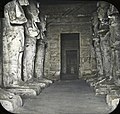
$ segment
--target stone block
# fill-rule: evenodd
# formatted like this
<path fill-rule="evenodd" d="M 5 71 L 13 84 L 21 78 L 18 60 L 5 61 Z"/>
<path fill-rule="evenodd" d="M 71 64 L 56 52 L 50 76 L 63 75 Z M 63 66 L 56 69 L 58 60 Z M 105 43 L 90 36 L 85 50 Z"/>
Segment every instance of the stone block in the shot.
<path fill-rule="evenodd" d="M 40 79 L 36 79 L 34 80 L 38 83 L 43 83 L 47 86 L 48 86 L 53 83 L 52 81 L 44 78 Z"/>
<path fill-rule="evenodd" d="M 96 60 L 97 59 L 93 58 L 91 60 L 92 67 L 91 65 L 92 69 L 90 70 L 94 70 L 97 71 L 97 65 L 96 67 L 97 63 L 96 65 Z"/>
<path fill-rule="evenodd" d="M 50 48 L 52 49 L 56 49 L 58 46 L 58 41 L 52 41 L 50 44 Z"/>
<path fill-rule="evenodd" d="M 90 78 L 85 81 L 89 83 L 91 82 L 94 82 L 94 79 L 95 81 L 97 77 L 93 77 L 95 78 Z"/>
<path fill-rule="evenodd" d="M 91 47 L 85 47 L 83 48 L 82 46 L 81 51 L 81 57 L 90 57 L 90 51 L 91 53 L 90 48 Z"/>
<path fill-rule="evenodd" d="M 9 88 L 11 89 L 7 89 L 7 91 L 11 92 L 17 95 L 24 96 L 37 96 L 37 91 L 35 89 L 27 88 Z"/>
<path fill-rule="evenodd" d="M 12 112 L 14 111 L 14 108 L 12 102 L 8 100 L 0 100 L 0 102 L 4 109 L 5 108 L 7 111 Z"/>
<path fill-rule="evenodd" d="M 92 73 L 90 69 L 84 69 L 83 75 L 88 75 Z"/>
<path fill-rule="evenodd" d="M 23 103 L 21 97 L 18 95 L 13 94 L 12 92 L 6 91 L 2 89 L 0 89 L 0 102 L 3 107 L 8 111 L 12 111 L 21 106 L 22 106 Z"/>
<path fill-rule="evenodd" d="M 89 46 L 90 44 L 90 39 L 88 38 L 81 38 L 81 46 Z"/>
<path fill-rule="evenodd" d="M 120 97 L 112 95 L 108 95 L 110 94 L 106 95 L 106 103 L 109 104 L 107 105 L 111 107 L 111 111 L 113 111 L 117 106 L 120 100 Z"/>
<path fill-rule="evenodd" d="M 32 83 L 28 83 L 24 84 L 24 86 L 28 86 L 30 89 L 34 89 L 37 93 L 37 95 L 40 94 L 41 90 L 42 90 L 43 84 L 34 82 Z"/>
<path fill-rule="evenodd" d="M 108 93 L 108 88 L 105 86 L 101 87 L 96 87 L 95 90 L 96 95 L 100 95 L 98 94 L 103 95 Z"/>
<path fill-rule="evenodd" d="M 51 56 L 50 61 L 50 62 L 54 63 L 58 61 L 58 57 L 56 56 Z"/>
<path fill-rule="evenodd" d="M 59 70 L 59 63 L 53 62 L 51 62 L 50 69 L 50 71 L 54 71 Z"/>
<path fill-rule="evenodd" d="M 81 67 L 83 70 L 83 72 L 88 69 L 91 69 L 91 66 L 90 57 L 83 57 L 79 60 L 81 61 L 80 64 L 81 62 Z"/>
<path fill-rule="evenodd" d="M 42 91 L 40 90 L 44 88 L 48 85 L 42 82 L 38 82 L 40 81 L 36 79 L 33 80 L 35 81 L 30 82 L 30 81 L 24 84 L 27 86 L 35 88 L 35 86 L 39 88 L 38 89 L 39 93 Z"/>
<path fill-rule="evenodd" d="M 54 57 L 58 56 L 58 50 L 56 49 L 51 49 L 50 52 L 50 56 L 52 57 L 56 56 Z"/>

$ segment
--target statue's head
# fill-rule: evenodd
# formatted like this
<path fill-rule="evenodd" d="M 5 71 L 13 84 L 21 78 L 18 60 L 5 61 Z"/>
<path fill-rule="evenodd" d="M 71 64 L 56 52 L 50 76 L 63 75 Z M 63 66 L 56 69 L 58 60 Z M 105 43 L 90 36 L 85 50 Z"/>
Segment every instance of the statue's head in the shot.
<path fill-rule="evenodd" d="M 39 17 L 39 4 L 35 2 L 30 1 L 29 3 L 29 7 L 28 5 L 25 12 L 29 15 L 32 20 L 32 21 L 36 22 L 40 22 Z"/>
<path fill-rule="evenodd" d="M 46 31 L 46 16 L 40 16 L 41 25 L 42 31 Z"/>
<path fill-rule="evenodd" d="M 18 1 L 19 0 L 14 0 L 5 5 L 4 13 L 5 11 L 4 15 L 5 13 L 5 18 L 8 19 L 11 24 L 22 24 L 27 22 L 27 20 L 25 16 L 24 12 L 21 6 Z"/>
<path fill-rule="evenodd" d="M 18 0 L 18 2 L 19 2 L 21 6 L 25 6 L 29 5 L 29 1 L 27 0 Z"/>

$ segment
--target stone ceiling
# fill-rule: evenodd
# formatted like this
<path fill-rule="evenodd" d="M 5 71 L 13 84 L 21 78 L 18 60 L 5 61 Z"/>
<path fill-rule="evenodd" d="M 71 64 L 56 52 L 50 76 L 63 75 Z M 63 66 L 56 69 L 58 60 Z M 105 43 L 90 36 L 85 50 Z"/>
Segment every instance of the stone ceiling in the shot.
<path fill-rule="evenodd" d="M 85 2 L 81 1 L 83 2 L 75 3 L 72 4 L 68 2 L 68 4 L 55 4 L 57 5 L 51 4 L 45 5 L 41 5 L 41 13 L 46 15 L 54 17 L 52 16 L 61 16 L 59 17 L 64 16 L 72 16 L 70 15 L 75 16 L 79 16 L 77 17 L 82 16 L 91 16 L 91 14 L 95 11 L 96 11 L 97 6 L 97 2 L 96 1 L 92 2 L 94 1 L 88 1 L 90 2 L 84 1 Z"/>
<path fill-rule="evenodd" d="M 55 15 L 63 16 L 74 15 L 82 16 L 83 15 L 89 15 L 96 10 L 96 2 L 100 0 L 35 0 L 40 3 L 42 8 L 41 12 L 44 14 L 48 14 L 47 15 L 49 14 L 49 16 L 54 14 Z M 13 1 L 11 0 L 0 0 L 0 17 L 3 17 L 4 5 L 10 1 Z M 111 2 L 113 1 L 111 0 L 109 2 L 118 4 L 120 4 L 116 2 L 118 1 Z M 71 5 L 73 4 L 75 4 L 73 8 Z M 50 7 L 52 6 L 53 8 Z M 59 8 L 59 12 L 58 10 Z"/>

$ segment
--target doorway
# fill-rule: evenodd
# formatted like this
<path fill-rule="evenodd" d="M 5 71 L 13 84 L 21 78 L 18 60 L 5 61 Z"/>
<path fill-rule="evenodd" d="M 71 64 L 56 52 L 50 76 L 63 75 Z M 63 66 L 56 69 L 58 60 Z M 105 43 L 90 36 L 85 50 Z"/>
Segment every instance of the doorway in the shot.
<path fill-rule="evenodd" d="M 66 34 L 61 34 L 61 80 L 69 80 L 74 79 L 72 80 L 78 79 L 79 69 L 79 33 L 64 33 Z"/>

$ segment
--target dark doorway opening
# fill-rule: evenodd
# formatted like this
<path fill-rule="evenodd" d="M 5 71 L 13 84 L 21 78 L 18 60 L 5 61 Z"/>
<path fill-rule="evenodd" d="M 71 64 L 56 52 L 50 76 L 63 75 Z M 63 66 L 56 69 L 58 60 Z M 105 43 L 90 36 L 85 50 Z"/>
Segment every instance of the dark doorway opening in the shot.
<path fill-rule="evenodd" d="M 65 34 L 61 34 L 61 79 L 64 80 L 69 80 L 74 79 L 72 80 L 78 79 L 79 69 L 79 48 L 80 50 L 79 45 L 79 33 L 63 33 Z"/>

